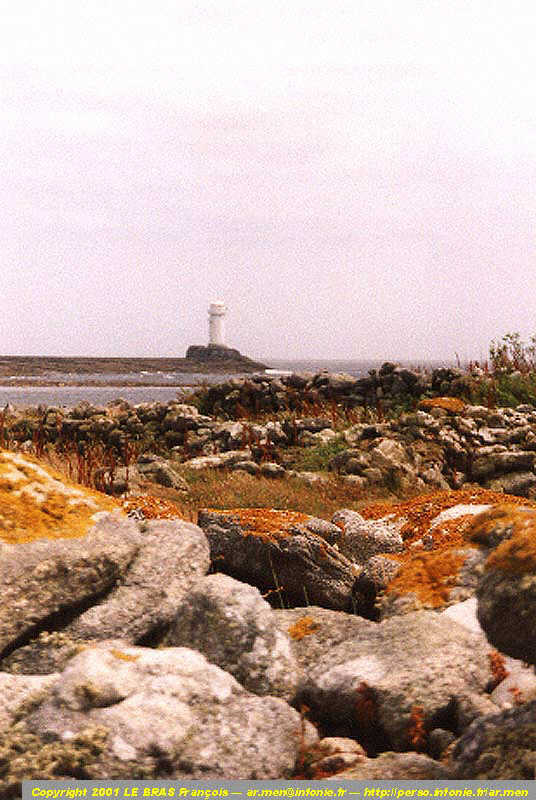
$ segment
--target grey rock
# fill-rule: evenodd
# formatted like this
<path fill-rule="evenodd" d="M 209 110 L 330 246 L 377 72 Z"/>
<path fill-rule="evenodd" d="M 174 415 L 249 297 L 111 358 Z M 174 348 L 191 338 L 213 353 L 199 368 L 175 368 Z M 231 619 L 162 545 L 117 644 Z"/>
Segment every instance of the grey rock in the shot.
<path fill-rule="evenodd" d="M 167 645 L 176 646 L 195 646 L 209 661 L 229 672 L 250 692 L 261 695 L 269 694 L 291 700 L 297 685 L 297 663 L 291 651 L 290 638 L 279 630 L 273 611 L 256 588 L 240 582 L 224 574 L 214 574 L 201 579 L 188 594 L 179 607 L 173 624 L 166 638 Z"/>
<path fill-rule="evenodd" d="M 115 513 L 103 513 L 84 537 L 64 539 L 44 539 L 10 545 L 0 541 L 0 588 L 2 596 L 0 611 L 0 651 L 13 646 L 21 636 L 28 635 L 54 613 L 68 616 L 70 612 L 110 591 L 125 574 L 140 548 L 143 536 L 133 521 Z"/>
<path fill-rule="evenodd" d="M 292 649 L 302 672 L 307 672 L 310 666 L 326 658 L 326 653 L 330 653 L 332 649 L 348 640 L 356 642 L 366 642 L 376 628 L 376 624 L 368 620 L 354 614 L 331 610 L 312 605 L 300 608 L 286 609 L 274 609 L 274 614 L 280 630 L 286 635 L 291 637 Z M 310 623 L 304 626 L 300 624 L 305 619 Z"/>
<path fill-rule="evenodd" d="M 272 779 L 290 776 L 298 754 L 301 724 L 299 714 L 278 698 L 252 696 L 228 673 L 209 663 L 201 654 L 187 648 L 145 649 L 115 641 L 88 648 L 72 660 L 38 705 L 19 722 L 19 730 L 23 727 L 45 742 L 65 743 L 84 730 L 99 728 L 105 734 L 100 749 L 84 767 L 88 779 L 134 779 L 138 778 L 195 779 Z M 318 737 L 311 725 L 305 725 L 304 743 L 311 746 Z"/>
<path fill-rule="evenodd" d="M 173 468 L 168 461 L 163 459 L 158 461 L 143 462 L 138 464 L 138 470 L 143 477 L 151 481 L 160 485 L 180 491 L 188 491 L 188 486 L 184 478 L 177 473 Z"/>
<path fill-rule="evenodd" d="M 2 660 L 1 665 L 4 672 L 19 675 L 46 675 L 62 671 L 69 660 L 86 645 L 82 642 L 74 640 L 62 631 L 42 631 L 38 636 L 32 639 L 26 644 L 20 646 Z"/>
<path fill-rule="evenodd" d="M 241 581 L 257 586 L 263 594 L 269 593 L 274 602 L 296 605 L 306 602 L 340 610 L 351 608 L 352 590 L 355 579 L 355 566 L 320 536 L 309 531 L 304 523 L 295 523 L 283 531 L 274 531 L 268 535 L 250 529 L 244 530 L 235 516 L 227 512 L 217 512 L 199 511 L 198 522 L 209 540 L 212 561 L 218 569 Z"/>
<path fill-rule="evenodd" d="M 404 548 L 402 538 L 399 532 L 401 526 L 384 520 L 366 520 L 357 512 L 347 509 L 343 509 L 336 512 L 333 516 L 331 522 L 341 528 L 343 533 L 338 543 L 339 551 L 349 558 L 361 564 L 365 563 L 368 559 L 377 554 L 391 552 L 402 552 Z"/>
<path fill-rule="evenodd" d="M 252 460 L 245 460 L 243 461 L 239 461 L 234 463 L 230 468 L 234 471 L 240 471 L 245 472 L 251 475 L 256 475 L 260 473 L 260 468 L 258 464 Z"/>
<path fill-rule="evenodd" d="M 332 545 L 337 545 L 338 550 L 342 534 L 341 527 L 322 519 L 314 517 L 309 517 L 303 524 L 307 531 L 319 536 Z"/>
<path fill-rule="evenodd" d="M 452 755 L 451 763 L 452 777 L 458 779 L 494 780 L 503 779 L 534 780 L 536 776 L 536 701 L 525 705 L 475 720 L 458 741 Z"/>
<path fill-rule="evenodd" d="M 480 448 L 475 454 L 475 458 L 472 467 L 472 473 L 475 478 L 482 479 L 497 474 L 513 472 L 522 472 L 533 468 L 535 455 L 533 451 L 512 451 L 506 452 L 504 447 L 502 452 L 496 449 L 501 446 L 497 445 L 489 448 Z M 494 452 L 483 454 L 483 450 L 493 450 Z"/>
<path fill-rule="evenodd" d="M 375 606 L 378 597 L 386 588 L 400 570 L 402 564 L 385 556 L 378 555 L 370 558 L 365 564 L 362 571 L 356 580 L 354 590 L 355 612 L 366 617 L 375 619 L 378 615 Z"/>
<path fill-rule="evenodd" d="M 202 456 L 185 461 L 183 466 L 193 470 L 205 469 L 215 469 L 229 467 L 233 464 L 242 461 L 251 459 L 251 452 L 248 448 L 243 450 L 229 451 L 218 455 L 206 456 Z"/>
<path fill-rule="evenodd" d="M 521 663 L 517 662 L 512 670 L 511 662 L 506 664 L 510 674 L 491 692 L 490 699 L 500 708 L 509 708 L 519 704 L 536 700 L 536 676 L 533 669 L 525 668 Z"/>
<path fill-rule="evenodd" d="M 421 707 L 425 727 L 438 719 L 449 719 L 453 730 L 467 725 L 482 711 L 478 700 L 484 693 L 489 680 L 489 664 L 479 637 L 446 618 L 431 612 L 418 612 L 363 628 L 361 638 L 344 642 L 330 649 L 328 664 L 324 656 L 310 664 L 300 686 L 297 702 L 305 702 L 321 722 L 363 742 L 367 736 L 376 738 L 383 736 L 388 748 L 403 751 L 411 747 L 410 732 L 412 708 Z M 487 708 L 495 706 L 489 700 Z"/>
<path fill-rule="evenodd" d="M 440 728 L 435 728 L 428 733 L 427 749 L 432 758 L 441 759 L 444 755 L 446 750 L 456 741 L 456 737 L 453 732 Z"/>
<path fill-rule="evenodd" d="M 369 484 L 374 485 L 372 486 L 381 484 L 384 480 L 384 476 L 382 472 L 379 468 L 372 468 L 372 467 L 363 470 L 362 474 L 367 480 Z"/>
<path fill-rule="evenodd" d="M 531 471 L 524 471 L 520 472 L 512 472 L 499 477 L 486 481 L 486 488 L 496 492 L 502 492 L 519 496 L 527 497 L 530 490 L 536 486 L 536 474 Z"/>
<path fill-rule="evenodd" d="M 280 465 L 274 462 L 265 462 L 260 464 L 260 472 L 264 477 L 273 478 L 282 478 L 285 474 L 285 469 Z"/>
<path fill-rule="evenodd" d="M 383 752 L 376 758 L 359 762 L 356 766 L 338 773 L 326 779 L 331 781 L 354 780 L 378 781 L 391 780 L 443 780 L 452 778 L 452 773 L 448 767 L 423 754 L 412 752 L 401 753 L 389 752 Z"/>
<path fill-rule="evenodd" d="M 398 469 L 402 470 L 410 468 L 407 453 L 404 447 L 398 442 L 389 438 L 384 438 L 370 451 L 371 465 L 382 470 Z"/>
<path fill-rule="evenodd" d="M 289 470 L 288 473 L 289 477 L 295 478 L 300 481 L 309 485 L 313 485 L 318 484 L 327 483 L 329 480 L 328 476 L 318 472 L 300 471 Z"/>
<path fill-rule="evenodd" d="M 0 672 L 0 694 L 2 701 L 0 705 L 0 732 L 9 727 L 14 721 L 21 704 L 39 695 L 57 681 L 58 675 L 16 675 Z"/>
<path fill-rule="evenodd" d="M 520 575 L 488 568 L 480 581 L 477 592 L 478 606 L 478 619 L 490 642 L 502 652 L 531 664 L 536 664 L 536 628 L 533 623 L 536 609 L 536 573 Z"/>
<path fill-rule="evenodd" d="M 177 607 L 193 584 L 208 571 L 210 560 L 208 543 L 202 531 L 194 524 L 181 520 L 155 520 L 145 523 L 142 544 L 136 557 L 118 585 L 103 602 L 93 606 L 79 616 L 65 628 L 65 633 L 76 640 L 114 638 L 119 637 L 134 643 L 143 641 L 149 636 L 160 636 L 174 618 Z"/>

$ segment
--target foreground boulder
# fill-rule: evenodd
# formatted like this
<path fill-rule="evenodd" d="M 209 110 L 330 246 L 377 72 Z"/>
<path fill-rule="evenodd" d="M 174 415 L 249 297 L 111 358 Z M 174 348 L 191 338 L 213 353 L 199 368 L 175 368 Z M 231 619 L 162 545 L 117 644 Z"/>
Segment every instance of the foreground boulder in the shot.
<path fill-rule="evenodd" d="M 215 568 L 241 581 L 254 585 L 269 596 L 272 602 L 281 607 L 311 603 L 333 609 L 346 610 L 351 608 L 353 587 L 357 573 L 355 565 L 326 540 L 332 534 L 339 538 L 342 530 L 323 521 L 296 512 L 261 509 L 236 509 L 227 511 L 200 511 L 197 524 L 204 530 L 210 544 L 211 558 Z"/>
<path fill-rule="evenodd" d="M 2 594 L 0 613 L 0 656 L 3 668 L 28 674 L 58 671 L 77 650 L 77 643 L 120 636 L 134 643 L 159 640 L 175 616 L 177 607 L 191 585 L 209 570 L 209 549 L 206 537 L 197 526 L 179 519 L 146 521 L 137 526 L 109 496 L 73 484 L 37 460 L 22 454 L 0 451 L 0 587 Z"/>
<path fill-rule="evenodd" d="M 451 761 L 452 777 L 458 779 L 501 780 L 514 779 L 534 780 L 536 776 L 536 701 L 500 713 L 475 720 L 458 742 L 453 752 Z"/>
<path fill-rule="evenodd" d="M 437 728 L 447 729 L 457 734 L 479 715 L 498 710 L 485 694 L 491 676 L 487 650 L 480 635 L 471 633 L 447 617 L 430 612 L 417 612 L 376 624 L 363 620 L 352 637 L 330 648 L 327 662 L 325 648 L 315 657 L 311 642 L 316 632 L 295 642 L 296 650 L 304 648 L 311 654 L 307 665 L 299 658 L 304 671 L 297 698 L 311 709 L 314 717 L 339 735 L 353 736 L 369 751 L 424 749 L 430 732 Z M 309 615 L 315 625 L 315 610 L 311 608 Z"/>
<path fill-rule="evenodd" d="M 534 624 L 536 613 L 536 513 L 531 509 L 518 509 L 505 505 L 493 515 L 485 514 L 475 520 L 472 537 L 480 540 L 487 553 L 494 546 L 484 565 L 484 573 L 477 590 L 478 606 L 478 618 L 490 642 L 504 653 L 536 665 L 536 628 Z"/>
<path fill-rule="evenodd" d="M 227 575 L 215 574 L 198 581 L 178 608 L 174 622 L 166 639 L 167 643 L 174 646 L 195 646 L 208 660 L 229 672 L 247 689 L 255 694 L 280 696 L 290 700 L 294 694 L 298 682 L 297 663 L 292 653 L 289 636 L 280 631 L 273 611 L 256 588 L 235 580 Z"/>
<path fill-rule="evenodd" d="M 177 607 L 192 585 L 209 570 L 210 560 L 208 543 L 202 531 L 194 524 L 181 520 L 155 520 L 146 523 L 143 529 L 142 545 L 119 585 L 110 592 L 106 599 L 87 610 L 66 627 L 65 632 L 74 639 L 102 639 L 120 637 L 133 643 L 146 641 L 148 637 L 158 637 L 175 618 Z"/>
<path fill-rule="evenodd" d="M 66 622 L 86 604 L 94 602 L 111 590 L 127 571 L 142 544 L 142 536 L 136 525 L 124 515 L 113 501 L 104 495 L 73 484 L 26 455 L 0 450 L 0 589 L 2 596 L 0 612 L 0 655 L 5 655 L 42 626 Z"/>
<path fill-rule="evenodd" d="M 272 697 L 258 697 L 247 692 L 230 674 L 211 664 L 200 654 L 187 648 L 148 649 L 130 646 L 122 641 L 110 641 L 85 649 L 71 660 L 56 682 L 19 713 L 19 721 L 3 731 L 1 774 L 5 785 L 23 777 L 74 777 L 86 779 L 273 779 L 291 776 L 300 747 L 314 743 L 317 735 L 312 726 L 302 723 L 299 714 L 282 700 Z M 43 754 L 48 754 L 48 763 L 42 764 Z"/>

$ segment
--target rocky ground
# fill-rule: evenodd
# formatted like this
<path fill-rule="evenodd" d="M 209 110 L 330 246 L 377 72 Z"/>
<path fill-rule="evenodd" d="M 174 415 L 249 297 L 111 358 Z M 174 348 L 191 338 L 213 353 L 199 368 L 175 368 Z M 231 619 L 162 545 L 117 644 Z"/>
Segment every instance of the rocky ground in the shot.
<path fill-rule="evenodd" d="M 0 455 L 0 579 L 3 601 L 0 611 L 0 796 L 13 796 L 23 778 L 225 778 L 254 779 L 330 777 L 337 779 L 535 779 L 536 766 L 536 644 L 533 621 L 536 608 L 536 504 L 533 500 L 536 409 L 489 409 L 438 396 L 419 399 L 416 409 L 389 420 L 292 414 L 225 420 L 186 404 L 41 409 L 33 414 L 5 410 Z M 199 507 L 194 522 L 181 518 L 181 502 L 199 475 L 211 473 L 213 482 L 237 472 L 282 488 L 291 480 L 315 488 L 333 480 L 354 507 L 340 505 L 322 519 L 290 508 Z M 49 441 L 58 453 L 68 440 L 74 443 L 87 479 L 103 468 L 106 494 L 74 483 L 50 466 Z M 131 442 L 139 443 L 125 467 L 87 463 L 91 451 L 122 453 Z M 380 486 L 387 500 L 369 502 Z"/>
<path fill-rule="evenodd" d="M 295 390 L 279 392 L 279 380 L 235 379 L 192 396 L 191 402 L 147 403 L 133 406 L 121 401 L 107 407 L 97 407 L 84 403 L 72 409 L 50 407 L 23 411 L 7 408 L 0 417 L 0 443 L 12 442 L 36 450 L 50 443 L 60 450 L 76 445 L 80 452 L 88 452 L 97 443 L 115 451 L 117 467 L 128 462 L 130 485 L 135 488 L 141 477 L 151 475 L 165 485 L 180 484 L 176 470 L 230 469 L 256 475 L 296 477 L 311 482 L 324 480 L 329 474 L 342 476 L 348 485 L 365 493 L 379 487 L 399 494 L 434 489 L 460 488 L 467 483 L 520 496 L 536 495 L 536 408 L 531 405 L 503 408 L 473 405 L 453 396 L 425 396 L 413 399 L 413 409 L 389 418 L 361 406 L 348 408 L 354 390 L 346 394 L 344 376 L 324 376 L 326 388 L 342 387 L 330 402 L 301 400 L 301 408 L 292 410 Z M 252 386 L 259 388 L 258 415 L 248 412 Z M 125 491 L 125 471 L 115 470 L 116 492 Z M 280 405 L 282 410 L 266 409 L 271 405 Z"/>

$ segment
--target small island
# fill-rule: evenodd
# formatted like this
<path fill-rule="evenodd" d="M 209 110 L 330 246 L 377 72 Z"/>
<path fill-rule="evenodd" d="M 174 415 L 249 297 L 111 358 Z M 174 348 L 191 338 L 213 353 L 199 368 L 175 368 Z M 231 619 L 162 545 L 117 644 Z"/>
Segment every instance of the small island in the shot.
<path fill-rule="evenodd" d="M 86 385 L 144 385 L 153 385 L 155 376 L 161 373 L 209 374 L 214 373 L 249 373 L 265 370 L 265 365 L 254 361 L 242 355 L 239 351 L 229 348 L 219 348 L 212 346 L 190 346 L 186 358 L 69 357 L 39 356 L 0 356 L 0 381 L 5 385 L 76 385 L 82 382 Z M 121 375 L 132 375 L 132 373 L 143 373 L 144 380 L 121 379 Z"/>
<path fill-rule="evenodd" d="M 18 356 L 0 356 L 0 380 L 3 384 L 31 386 L 80 385 L 131 386 L 154 385 L 156 376 L 166 373 L 205 374 L 251 373 L 264 371 L 268 366 L 241 354 L 239 350 L 224 345 L 224 318 L 227 310 L 223 302 L 217 301 L 209 305 L 209 345 L 189 345 L 185 358 L 155 357 Z M 177 386 L 184 382 L 177 376 Z M 139 373 L 140 377 L 131 378 L 134 373 Z"/>

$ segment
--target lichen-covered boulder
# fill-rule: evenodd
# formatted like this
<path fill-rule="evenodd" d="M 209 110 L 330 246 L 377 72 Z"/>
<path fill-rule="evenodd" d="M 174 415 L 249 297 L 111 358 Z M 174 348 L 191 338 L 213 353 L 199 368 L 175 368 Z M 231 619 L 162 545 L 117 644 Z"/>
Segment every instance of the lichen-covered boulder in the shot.
<path fill-rule="evenodd" d="M 274 612 L 255 587 L 240 582 L 226 575 L 217 573 L 206 577 L 197 582 L 178 607 L 174 621 L 165 641 L 171 646 L 193 646 L 211 662 L 229 672 L 250 692 L 262 695 L 270 694 L 290 700 L 293 696 L 298 682 L 298 666 L 291 650 L 290 638 L 278 628 Z"/>
<path fill-rule="evenodd" d="M 536 628 L 534 621 L 536 614 L 536 515 L 533 510 L 509 509 L 505 507 L 498 521 L 482 515 L 482 519 L 477 518 L 472 534 L 474 538 L 481 538 L 485 544 L 496 545 L 485 562 L 483 575 L 477 590 L 478 608 L 478 619 L 490 642 L 500 651 L 529 663 L 536 664 Z"/>
<path fill-rule="evenodd" d="M 357 571 L 357 567 L 314 530 L 324 529 L 327 523 L 297 512 L 262 509 L 234 509 L 222 511 L 199 511 L 198 522 L 209 540 L 212 561 L 215 568 L 241 581 L 254 585 L 277 606 L 314 604 L 329 608 L 345 610 L 351 608 L 353 587 Z"/>
<path fill-rule="evenodd" d="M 468 631 L 446 617 L 430 612 L 416 612 L 374 624 L 363 619 L 359 637 L 342 642 L 322 653 L 305 667 L 297 698 L 311 709 L 314 717 L 331 730 L 356 739 L 370 750 L 392 749 L 402 751 L 425 745 L 427 733 L 441 721 L 442 727 L 455 731 L 463 730 L 476 716 L 498 710 L 485 694 L 491 676 L 487 650 L 479 636 Z"/>
<path fill-rule="evenodd" d="M 208 571 L 210 564 L 209 546 L 204 533 L 195 525 L 182 519 L 169 520 L 153 520 L 144 524 L 142 543 L 137 555 L 130 565 L 122 580 L 103 601 L 94 605 L 79 616 L 65 628 L 66 635 L 79 640 L 121 637 L 134 643 L 161 636 L 175 617 L 180 603 L 191 587 Z"/>
<path fill-rule="evenodd" d="M 403 542 L 400 532 L 401 525 L 385 520 L 366 520 L 357 512 L 347 509 L 342 509 L 335 513 L 331 521 L 342 529 L 342 534 L 338 543 L 339 550 L 348 558 L 361 564 L 365 563 L 368 559 L 380 553 L 400 552 L 404 549 Z"/>
<path fill-rule="evenodd" d="M 50 540 L 76 539 L 84 536 L 103 512 L 120 512 L 116 501 L 106 495 L 75 484 L 29 454 L 0 450 L 0 539 L 3 543 L 14 545 L 45 539 Z"/>
<path fill-rule="evenodd" d="M 89 604 L 110 591 L 127 571 L 142 544 L 142 536 L 136 525 L 126 517 L 111 498 L 72 483 L 31 457 L 18 453 L 0 450 L 0 589 L 2 600 L 0 611 L 0 657 L 6 655 L 27 637 L 36 633 L 40 627 L 67 624 L 70 615 L 78 613 L 85 603 Z"/>
<path fill-rule="evenodd" d="M 318 737 L 312 726 L 302 721 L 299 714 L 280 698 L 251 695 L 229 673 L 210 663 L 199 653 L 187 648 L 151 649 L 131 646 L 122 641 L 107 641 L 86 649 L 73 658 L 49 689 L 22 714 L 19 722 L 4 732 L 2 748 L 7 751 L 26 737 L 33 736 L 30 750 L 25 754 L 26 778 L 41 777 L 34 762 L 38 745 L 56 750 L 56 777 L 80 777 L 79 765 L 65 757 L 65 746 L 74 746 L 79 739 L 92 737 L 92 751 L 83 764 L 83 776 L 88 779 L 272 779 L 291 776 L 301 746 L 312 745 Z"/>
<path fill-rule="evenodd" d="M 452 777 L 456 779 L 499 780 L 534 780 L 536 776 L 536 702 L 532 702 L 502 712 L 475 720 L 464 733 L 454 748 L 449 765 L 452 771 Z"/>
<path fill-rule="evenodd" d="M 442 409 L 453 414 L 461 414 L 467 405 L 460 399 L 455 397 L 439 397 L 428 398 L 424 398 L 419 401 L 418 408 L 424 411 L 428 411 L 433 408 L 438 409 L 436 408 Z"/>
<path fill-rule="evenodd" d="M 427 552 L 416 552 L 406 559 L 387 586 L 377 605 L 381 619 L 418 610 L 441 609 L 465 600 L 475 594 L 485 557 L 477 548 L 446 548 L 442 550 Z"/>
<path fill-rule="evenodd" d="M 522 530 L 536 525 L 536 509 L 519 505 L 514 505 L 510 503 L 502 503 L 491 506 L 476 516 L 466 531 L 464 537 L 472 545 L 481 547 L 489 551 L 505 540 L 510 539 L 515 531 Z"/>

